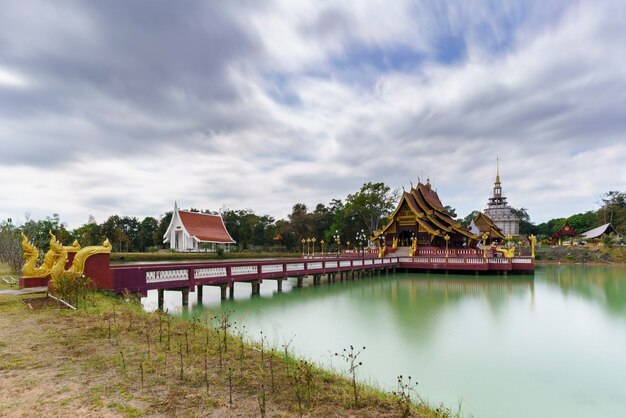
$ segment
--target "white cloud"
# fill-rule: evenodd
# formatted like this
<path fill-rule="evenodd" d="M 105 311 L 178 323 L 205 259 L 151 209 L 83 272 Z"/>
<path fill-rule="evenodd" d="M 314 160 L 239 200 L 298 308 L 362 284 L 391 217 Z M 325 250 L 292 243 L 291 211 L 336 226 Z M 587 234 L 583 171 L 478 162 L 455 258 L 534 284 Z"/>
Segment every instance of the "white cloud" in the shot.
<path fill-rule="evenodd" d="M 505 192 L 513 205 L 528 208 L 534 220 L 540 221 L 593 208 L 597 195 L 626 185 L 624 142 L 626 97 L 625 55 L 619 53 L 626 40 L 623 5 L 617 2 L 585 2 L 546 9 L 530 2 L 524 7 L 504 3 L 493 11 L 486 2 L 458 7 L 446 2 L 277 2 L 271 6 L 232 4 L 225 10 L 196 11 L 201 18 L 187 22 L 184 8 L 177 12 L 186 25 L 184 33 L 170 32 L 172 19 L 132 20 L 121 22 L 103 17 L 107 8 L 62 11 L 36 25 L 19 11 L 12 17 L 33 29 L 11 41 L 11 52 L 0 66 L 0 87 L 22 79 L 29 89 L 0 97 L 0 147 L 0 218 L 17 217 L 29 209 L 39 218 L 57 211 L 75 227 L 93 213 L 100 222 L 113 213 L 153 217 L 171 209 L 174 199 L 183 205 L 218 210 L 223 204 L 284 217 L 296 201 L 312 205 L 343 197 L 368 181 L 384 181 L 397 188 L 420 176 L 432 178 L 443 199 L 461 214 L 483 207 L 492 187 L 496 156 L 500 156 Z M 460 37 L 466 47 L 461 58 L 452 62 L 437 59 L 442 40 Z M 410 49 L 409 66 L 393 64 L 397 47 Z M 67 17 L 76 19 L 54 40 L 55 30 Z M 64 45 L 64 39 L 85 32 L 84 39 Z M 41 55 L 47 38 L 55 54 Z M 132 36 L 133 48 L 126 50 L 120 41 Z M 390 60 L 384 68 L 374 65 L 378 59 Z"/>

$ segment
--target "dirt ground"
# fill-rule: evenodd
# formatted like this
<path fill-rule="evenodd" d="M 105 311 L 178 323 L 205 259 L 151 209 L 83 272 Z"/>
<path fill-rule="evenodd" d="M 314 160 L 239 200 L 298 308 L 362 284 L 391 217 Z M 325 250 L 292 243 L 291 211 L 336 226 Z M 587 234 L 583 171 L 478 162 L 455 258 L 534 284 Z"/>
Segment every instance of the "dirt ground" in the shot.
<path fill-rule="evenodd" d="M 349 380 L 310 367 L 297 360 L 289 363 L 284 357 L 247 345 L 243 350 L 235 337 L 228 336 L 229 351 L 223 351 L 219 331 L 211 330 L 186 322 L 146 313 L 128 303 L 107 300 L 95 302 L 93 307 L 76 311 L 59 308 L 57 303 L 48 298 L 27 300 L 25 304 L 16 298 L 0 300 L 0 416 L 18 417 L 51 416 L 111 417 L 116 416 L 207 416 L 211 417 L 286 416 L 387 417 L 402 416 L 402 406 L 395 397 L 368 387 L 359 387 L 359 405 L 355 408 Z M 452 416 L 446 409 L 434 410 L 424 405 L 411 405 L 411 416 L 440 417 Z"/>

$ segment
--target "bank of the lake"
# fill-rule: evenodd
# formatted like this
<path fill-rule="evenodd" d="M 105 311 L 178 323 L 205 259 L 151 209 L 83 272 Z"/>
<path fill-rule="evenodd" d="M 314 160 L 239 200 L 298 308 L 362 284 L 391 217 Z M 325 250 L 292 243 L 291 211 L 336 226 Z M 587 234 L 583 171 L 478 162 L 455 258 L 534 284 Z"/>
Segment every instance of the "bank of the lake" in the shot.
<path fill-rule="evenodd" d="M 3 384 L 0 393 L 0 416 L 252 416 L 261 416 L 262 408 L 267 416 L 347 416 L 392 417 L 400 415 L 405 404 L 398 402 L 396 397 L 368 386 L 358 385 L 358 405 L 354 405 L 353 388 L 349 380 L 278 352 L 267 346 L 244 344 L 233 334 L 236 328 L 231 328 L 224 347 L 223 334 L 218 330 L 205 328 L 201 323 L 145 312 L 138 303 L 111 295 L 91 294 L 78 311 L 62 309 L 45 297 L 23 301 L 0 296 L 0 379 Z M 428 417 L 455 416 L 449 411 L 431 409 L 424 404 L 410 406 L 413 416 Z"/>
<path fill-rule="evenodd" d="M 218 289 L 204 289 L 203 306 L 193 305 L 182 314 L 189 318 L 224 309 L 233 310 L 238 321 L 247 325 L 250 336 L 258 338 L 261 330 L 271 343 L 278 346 L 292 339 L 294 351 L 323 365 L 340 370 L 342 365 L 330 354 L 349 344 L 368 346 L 363 358 L 362 379 L 393 391 L 397 374 L 412 375 L 418 380 L 420 396 L 432 404 L 463 405 L 464 413 L 480 417 L 555 417 L 559 416 L 598 417 L 619 417 L 626 408 L 626 359 L 622 353 L 626 343 L 626 270 L 625 266 L 538 265 L 534 276 L 481 276 L 401 274 L 316 286 L 306 282 L 304 288 L 296 288 L 294 283 L 283 283 L 283 292 L 277 294 L 274 281 L 263 283 L 260 297 L 250 297 L 250 287 L 236 285 L 234 299 L 220 302 Z M 180 293 L 166 292 L 166 308 L 180 311 Z M 157 305 L 151 293 L 143 305 L 150 309 Z"/>

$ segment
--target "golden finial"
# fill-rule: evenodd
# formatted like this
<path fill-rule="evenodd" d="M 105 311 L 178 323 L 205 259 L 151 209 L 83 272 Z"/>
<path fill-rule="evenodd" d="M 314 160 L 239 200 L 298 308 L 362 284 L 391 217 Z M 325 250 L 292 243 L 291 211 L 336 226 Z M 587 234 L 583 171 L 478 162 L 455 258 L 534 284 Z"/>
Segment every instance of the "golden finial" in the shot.
<path fill-rule="evenodd" d="M 497 168 L 496 183 L 500 183 L 499 170 L 499 157 L 497 157 Z"/>

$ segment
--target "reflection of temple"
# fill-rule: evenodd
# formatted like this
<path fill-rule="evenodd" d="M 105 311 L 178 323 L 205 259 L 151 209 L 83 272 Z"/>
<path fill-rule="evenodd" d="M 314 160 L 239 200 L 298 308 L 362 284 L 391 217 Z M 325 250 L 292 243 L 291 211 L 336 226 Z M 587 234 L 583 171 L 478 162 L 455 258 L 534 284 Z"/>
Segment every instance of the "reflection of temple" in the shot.
<path fill-rule="evenodd" d="M 519 218 L 514 214 L 512 209 L 505 200 L 507 199 L 502 193 L 502 189 L 499 174 L 499 166 L 497 163 L 497 172 L 493 190 L 493 196 L 488 200 L 487 207 L 484 212 L 497 226 L 506 236 L 510 235 L 512 236 L 519 235 Z"/>
<path fill-rule="evenodd" d="M 384 237 L 387 246 L 411 246 L 415 240 L 418 246 L 446 247 L 445 236 L 449 237 L 449 247 L 475 246 L 479 238 L 451 217 L 444 207 L 436 191 L 432 189 L 429 180 L 426 184 L 418 183 L 417 187 L 412 187 L 409 192 L 404 191 L 400 200 L 393 214 L 389 216 L 389 223 L 380 230 L 375 233 L 375 237 Z"/>

